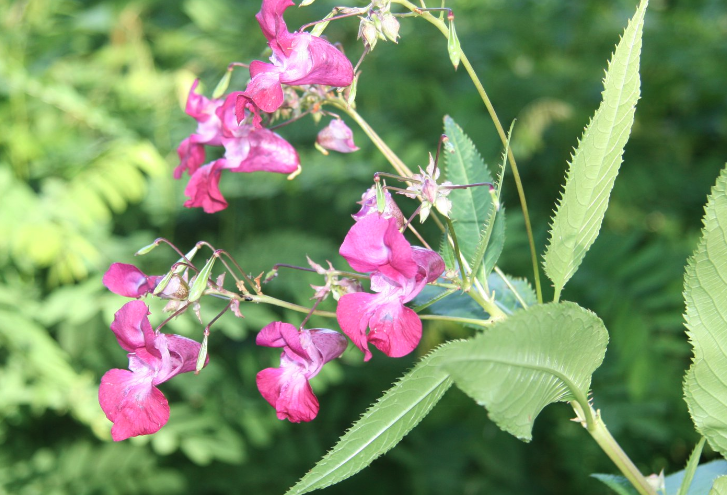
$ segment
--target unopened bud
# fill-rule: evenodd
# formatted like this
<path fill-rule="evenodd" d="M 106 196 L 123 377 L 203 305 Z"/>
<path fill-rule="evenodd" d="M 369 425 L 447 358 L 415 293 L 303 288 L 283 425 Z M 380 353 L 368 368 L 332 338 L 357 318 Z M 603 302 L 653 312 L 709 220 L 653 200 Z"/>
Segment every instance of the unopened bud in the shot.
<path fill-rule="evenodd" d="M 198 374 L 201 369 L 205 366 L 207 360 L 208 344 L 208 336 L 204 334 L 204 336 L 197 358 L 195 370 L 195 374 Z"/>
<path fill-rule="evenodd" d="M 398 21 L 395 16 L 390 13 L 384 13 L 381 19 L 381 29 L 384 35 L 391 41 L 396 43 L 399 36 L 399 31 L 400 25 Z"/>
<path fill-rule="evenodd" d="M 460 62 L 461 56 L 461 48 L 460 43 L 457 36 L 454 24 L 455 23 L 450 21 L 449 28 L 448 45 L 447 43 L 449 57 L 456 71 Z"/>
<path fill-rule="evenodd" d="M 372 20 L 368 19 L 362 19 L 360 24 L 358 37 L 359 39 L 363 38 L 365 46 L 369 47 L 369 51 L 373 50 L 378 40 L 378 30 L 375 24 Z"/>
<path fill-rule="evenodd" d="M 144 247 L 138 250 L 134 255 L 135 256 L 144 255 L 148 253 L 154 249 L 158 246 L 158 244 L 155 240 L 155 242 Z"/>
<path fill-rule="evenodd" d="M 299 5 L 299 7 L 305 7 L 310 5 L 314 3 L 315 0 L 303 0 Z"/>

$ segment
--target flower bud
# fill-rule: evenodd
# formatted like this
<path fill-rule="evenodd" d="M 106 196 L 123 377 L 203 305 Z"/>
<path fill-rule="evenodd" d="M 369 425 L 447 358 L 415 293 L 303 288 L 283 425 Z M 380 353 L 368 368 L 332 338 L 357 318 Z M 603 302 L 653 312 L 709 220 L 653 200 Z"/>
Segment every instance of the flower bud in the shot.
<path fill-rule="evenodd" d="M 373 50 L 378 40 L 378 30 L 375 24 L 372 20 L 368 19 L 362 19 L 360 24 L 358 38 L 359 39 L 363 38 L 365 46 L 369 48 L 369 52 Z"/>
<path fill-rule="evenodd" d="M 390 13 L 386 13 L 382 15 L 381 22 L 381 29 L 384 35 L 391 41 L 396 43 L 399 36 L 399 31 L 400 25 L 397 19 Z"/>
<path fill-rule="evenodd" d="M 316 143 L 326 149 L 336 151 L 343 153 L 350 153 L 360 149 L 354 144 L 352 130 L 340 119 L 334 119 L 324 128 L 318 134 Z"/>

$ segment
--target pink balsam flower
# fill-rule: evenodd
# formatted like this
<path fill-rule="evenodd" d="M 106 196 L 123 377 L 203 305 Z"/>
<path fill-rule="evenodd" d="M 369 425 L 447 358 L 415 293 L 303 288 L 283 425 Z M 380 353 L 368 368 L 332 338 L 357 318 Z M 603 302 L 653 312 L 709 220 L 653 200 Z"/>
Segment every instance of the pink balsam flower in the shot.
<path fill-rule="evenodd" d="M 153 330 L 148 318 L 148 307 L 142 301 L 131 301 L 124 305 L 116 314 L 111 327 L 121 347 L 129 352 L 129 370 L 113 369 L 109 371 L 102 377 L 99 392 L 99 403 L 107 418 L 114 423 L 111 432 L 113 440 L 119 441 L 135 436 L 155 433 L 168 422 L 170 411 L 167 400 L 157 386 L 179 374 L 195 370 L 200 344 L 185 337 L 160 333 Z"/>
<path fill-rule="evenodd" d="M 256 17 L 273 53 L 269 63 L 254 60 L 250 65 L 250 73 L 251 79 L 244 93 L 258 109 L 271 114 L 283 104 L 284 98 L 282 84 L 291 85 L 304 85 L 317 84 L 338 87 L 349 86 L 353 80 L 353 66 L 341 51 L 325 40 L 305 32 L 290 33 L 283 18 L 284 11 L 295 3 L 291 0 L 263 0 L 262 6 Z M 242 120 L 243 116 L 238 113 L 238 119 Z"/>
<path fill-rule="evenodd" d="M 344 121 L 340 119 L 333 119 L 329 124 L 318 133 L 317 138 L 317 143 L 322 147 L 326 149 L 336 151 L 342 153 L 350 153 L 359 150 L 353 140 L 353 134 L 350 128 L 346 125 Z"/>
<path fill-rule="evenodd" d="M 256 343 L 261 346 L 282 348 L 280 367 L 264 369 L 257 374 L 257 385 L 261 394 L 276 410 L 278 419 L 287 419 L 294 423 L 313 420 L 317 415 L 319 408 L 319 403 L 308 381 L 318 374 L 324 364 L 338 357 L 345 351 L 347 344 L 345 337 L 339 333 L 328 329 L 299 330 L 291 324 L 280 322 L 272 322 L 257 334 Z"/>
<path fill-rule="evenodd" d="M 418 344 L 421 338 L 422 328 L 421 320 L 415 312 L 403 305 L 415 297 L 427 283 L 435 281 L 445 270 L 444 262 L 436 252 L 418 247 L 412 247 L 398 230 L 395 218 L 385 218 L 374 212 L 360 219 L 349 231 L 339 251 L 355 270 L 371 273 L 371 288 L 376 294 L 357 292 L 343 295 L 339 300 L 336 312 L 338 321 L 343 331 L 364 354 L 364 361 L 370 360 L 372 355 L 368 347 L 369 342 L 390 357 L 401 357 L 411 352 Z"/>

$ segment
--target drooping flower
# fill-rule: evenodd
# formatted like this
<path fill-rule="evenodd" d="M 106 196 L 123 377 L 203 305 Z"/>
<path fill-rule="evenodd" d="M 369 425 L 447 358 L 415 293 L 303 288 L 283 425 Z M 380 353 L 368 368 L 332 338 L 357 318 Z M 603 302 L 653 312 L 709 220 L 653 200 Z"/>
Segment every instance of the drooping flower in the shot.
<path fill-rule="evenodd" d="M 260 171 L 289 174 L 297 170 L 300 164 L 297 152 L 289 143 L 273 131 L 245 122 L 238 124 L 235 114 L 235 105 L 241 92 L 230 93 L 225 99 L 209 100 L 193 92 L 197 82 L 194 83 L 188 102 L 188 113 L 199 120 L 198 131 L 180 145 L 179 151 L 181 163 L 175 170 L 175 178 L 180 178 L 186 169 L 191 176 L 184 193 L 190 198 L 183 204 L 187 207 L 202 207 L 206 213 L 214 213 L 227 207 L 227 202 L 219 190 L 219 181 L 223 170 L 246 173 Z M 225 147 L 224 157 L 202 166 L 205 154 L 203 144 Z M 204 142 L 200 136 L 202 132 L 206 133 Z M 204 108 L 204 113 L 198 108 Z"/>
<path fill-rule="evenodd" d="M 318 374 L 324 364 L 338 357 L 345 351 L 347 344 L 345 337 L 337 332 L 326 329 L 299 330 L 291 324 L 280 322 L 272 322 L 258 333 L 256 340 L 257 345 L 283 349 L 279 368 L 268 368 L 259 372 L 256 379 L 258 388 L 263 397 L 275 408 L 279 419 L 287 419 L 294 423 L 313 420 L 318 413 L 319 403 L 308 381 Z"/>
<path fill-rule="evenodd" d="M 282 84 L 291 85 L 304 85 L 317 84 L 338 87 L 349 86 L 353 80 L 353 66 L 341 51 L 325 40 L 305 32 L 289 32 L 283 18 L 284 11 L 295 3 L 291 0 L 263 0 L 262 6 L 256 17 L 273 53 L 269 63 L 254 60 L 250 65 L 250 73 L 251 79 L 244 93 L 262 112 L 274 112 L 282 105 L 284 98 Z M 242 120 L 243 116 L 238 113 L 238 119 Z"/>
<path fill-rule="evenodd" d="M 336 151 L 342 153 L 350 153 L 359 150 L 353 140 L 353 134 L 350 128 L 346 125 L 344 121 L 340 119 L 333 119 L 329 124 L 318 133 L 317 138 L 317 143 L 322 147 L 326 149 Z"/>
<path fill-rule="evenodd" d="M 336 312 L 339 324 L 344 332 L 364 354 L 364 361 L 370 360 L 372 355 L 368 347 L 369 342 L 389 357 L 400 357 L 408 354 L 415 349 L 421 339 L 422 325 L 419 316 L 412 310 L 404 305 L 415 297 L 427 283 L 434 281 L 441 275 L 445 268 L 443 260 L 436 252 L 418 247 L 409 247 L 417 269 L 414 277 L 393 279 L 375 271 L 371 277 L 371 288 L 376 294 L 357 292 L 343 295 L 339 300 Z"/>
<path fill-rule="evenodd" d="M 167 400 L 157 386 L 179 374 L 195 370 L 200 344 L 185 337 L 160 333 L 153 330 L 148 318 L 148 307 L 142 301 L 131 301 L 124 305 L 116 314 L 111 327 L 121 347 L 129 352 L 129 370 L 113 369 L 109 371 L 102 377 L 99 392 L 99 403 L 107 418 L 114 423 L 111 432 L 113 440 L 119 441 L 135 436 L 155 433 L 168 421 L 170 412 Z"/>

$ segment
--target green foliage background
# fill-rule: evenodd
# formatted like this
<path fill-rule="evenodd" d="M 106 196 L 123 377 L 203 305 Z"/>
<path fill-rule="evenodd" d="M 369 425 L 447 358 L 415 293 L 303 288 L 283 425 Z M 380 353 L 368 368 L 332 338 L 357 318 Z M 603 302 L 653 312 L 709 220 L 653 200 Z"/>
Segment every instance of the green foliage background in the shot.
<path fill-rule="evenodd" d="M 274 318 L 300 321 L 300 316 L 262 307 L 244 307 L 245 320 L 224 316 L 210 342 L 211 365 L 199 376 L 183 375 L 162 386 L 172 405 L 171 422 L 155 436 L 115 444 L 108 441 L 108 424 L 96 403 L 96 383 L 108 368 L 126 366 L 126 357 L 107 328 L 123 299 L 104 290 L 100 277 L 111 262 L 138 262 L 147 273 L 161 273 L 176 257 L 161 247 L 140 261 L 131 254 L 161 234 L 185 249 L 201 238 L 232 252 L 249 272 L 259 273 L 277 262 L 304 265 L 306 255 L 343 266 L 336 250 L 349 226 L 347 219 L 374 171 L 389 167 L 356 128 L 358 154 L 323 157 L 312 148 L 316 128 L 304 122 L 281 131 L 299 150 L 305 172 L 295 181 L 260 174 L 223 176 L 222 187 L 231 207 L 216 216 L 182 208 L 184 184 L 171 179 L 178 144 L 195 126 L 182 109 L 190 83 L 199 76 L 210 92 L 229 62 L 261 58 L 265 42 L 253 17 L 260 3 L 227 0 L 139 1 L 0 0 L 0 345 L 0 494 L 90 494 L 281 493 L 305 473 L 417 357 L 393 360 L 378 355 L 367 365 L 352 351 L 313 382 L 322 404 L 320 416 L 308 425 L 281 423 L 255 390 L 254 373 L 277 361 L 277 352 L 255 348 L 251 335 Z M 600 237 L 561 297 L 596 311 L 610 332 L 609 352 L 593 379 L 596 401 L 611 431 L 643 472 L 681 470 L 696 439 L 681 392 L 681 379 L 691 356 L 682 325 L 682 276 L 685 259 L 695 246 L 706 196 L 727 156 L 727 71 L 727 10 L 721 0 L 652 0 L 646 20 L 642 58 L 642 100 Z M 463 48 L 477 69 L 504 123 L 518 118 L 512 144 L 524 180 L 541 254 L 571 148 L 600 101 L 602 69 L 636 4 L 632 0 L 567 2 L 551 0 L 454 0 L 457 29 Z M 606 457 L 579 426 L 566 420 L 573 414 L 565 405 L 548 407 L 536 422 L 531 445 L 502 433 L 470 399 L 454 389 L 400 445 L 356 477 L 328 489 L 326 493 L 507 494 L 607 493 L 590 472 L 615 472 Z M 498 164 L 502 146 L 465 72 L 451 70 L 444 37 L 423 22 L 403 18 L 399 45 L 381 42 L 365 61 L 357 95 L 358 110 L 410 166 L 424 165 L 442 130 L 442 116 L 449 113 L 473 140 L 487 163 Z M 507 242 L 500 263 L 508 274 L 530 276 L 529 257 L 513 185 L 506 180 L 503 195 L 508 209 Z M 314 278 L 282 272 L 267 291 L 306 305 Z M 360 54 L 355 20 L 331 24 L 328 37 L 343 43 L 352 61 Z M 451 338 L 471 331 L 434 323 L 427 326 L 419 355 Z M 292 28 L 323 16 L 333 4 L 320 0 L 310 8 L 290 11 L 285 17 Z M 201 329 L 191 318 L 181 318 L 172 325 L 173 331 L 200 339 Z M 233 76 L 233 86 L 246 83 L 242 70 Z"/>

